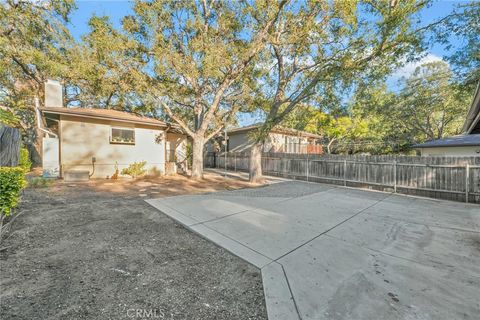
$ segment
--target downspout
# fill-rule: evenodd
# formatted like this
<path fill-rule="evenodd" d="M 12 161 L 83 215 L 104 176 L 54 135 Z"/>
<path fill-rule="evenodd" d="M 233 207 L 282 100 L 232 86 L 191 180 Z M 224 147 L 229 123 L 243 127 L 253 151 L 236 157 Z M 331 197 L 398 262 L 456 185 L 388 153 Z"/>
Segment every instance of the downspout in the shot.
<path fill-rule="evenodd" d="M 35 109 L 37 121 L 37 129 L 43 132 L 56 138 L 58 138 L 58 136 L 54 133 L 42 127 L 41 118 L 41 114 L 39 106 L 40 106 L 39 101 L 39 100 L 36 96 L 35 99 Z"/>

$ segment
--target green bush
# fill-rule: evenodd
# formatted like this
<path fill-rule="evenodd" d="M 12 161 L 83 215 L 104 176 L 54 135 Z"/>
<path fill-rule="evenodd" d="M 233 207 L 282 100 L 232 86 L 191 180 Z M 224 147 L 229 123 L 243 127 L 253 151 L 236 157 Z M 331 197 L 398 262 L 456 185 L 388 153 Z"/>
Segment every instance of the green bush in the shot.
<path fill-rule="evenodd" d="M 131 164 L 126 168 L 122 169 L 121 174 L 124 175 L 128 175 L 132 177 L 132 178 L 136 178 L 145 175 L 145 174 L 147 170 L 145 169 L 146 161 L 141 161 L 143 162 L 135 162 Z"/>
<path fill-rule="evenodd" d="M 28 172 L 30 171 L 32 164 L 32 163 L 30 160 L 29 153 L 27 149 L 23 147 L 20 150 L 20 157 L 19 161 L 18 166 L 24 168 L 25 171 Z"/>
<path fill-rule="evenodd" d="M 0 167 L 0 215 L 5 216 L 5 217 L 9 216 L 13 208 L 17 206 L 19 199 L 21 190 L 26 186 L 25 174 L 25 170 L 20 167 Z"/>

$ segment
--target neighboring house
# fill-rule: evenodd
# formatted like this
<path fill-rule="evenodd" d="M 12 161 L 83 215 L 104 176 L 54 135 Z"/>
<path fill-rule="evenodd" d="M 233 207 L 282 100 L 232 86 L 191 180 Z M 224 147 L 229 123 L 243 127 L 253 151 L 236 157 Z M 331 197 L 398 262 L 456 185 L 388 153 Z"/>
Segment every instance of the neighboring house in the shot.
<path fill-rule="evenodd" d="M 295 153 L 301 154 L 310 153 L 319 154 L 323 153 L 321 142 L 321 136 L 303 131 L 277 126 L 270 132 L 267 140 L 264 145 L 263 152 L 272 152 Z M 227 131 L 227 151 L 234 152 L 242 152 L 249 151 L 252 145 L 251 134 L 261 126 L 258 124 L 249 126 L 233 129 Z M 214 139 L 218 143 L 210 142 L 207 146 L 207 151 L 212 152 L 220 150 L 215 150 L 215 144 L 222 146 L 224 143 L 224 137 L 222 133 Z"/>
<path fill-rule="evenodd" d="M 78 174 L 85 176 L 86 172 L 91 178 L 105 178 L 112 177 L 118 168 L 119 173 L 124 168 L 135 162 L 146 161 L 146 168 L 150 174 L 162 174 L 176 172 L 177 165 L 185 155 L 186 137 L 172 125 L 155 119 L 130 113 L 106 109 L 68 108 L 63 107 L 61 102 L 61 95 L 58 99 L 58 90 L 49 88 L 58 84 L 49 82 L 46 86 L 46 92 L 45 107 L 40 108 L 43 124 L 39 124 L 47 135 L 43 141 L 43 162 L 44 176 L 59 176 L 63 177 Z"/>
<path fill-rule="evenodd" d="M 428 141 L 421 144 L 414 145 L 414 148 L 420 150 L 422 156 L 480 156 L 480 82 L 476 90 L 471 107 L 468 112 L 463 128 L 463 134 L 435 140 Z"/>

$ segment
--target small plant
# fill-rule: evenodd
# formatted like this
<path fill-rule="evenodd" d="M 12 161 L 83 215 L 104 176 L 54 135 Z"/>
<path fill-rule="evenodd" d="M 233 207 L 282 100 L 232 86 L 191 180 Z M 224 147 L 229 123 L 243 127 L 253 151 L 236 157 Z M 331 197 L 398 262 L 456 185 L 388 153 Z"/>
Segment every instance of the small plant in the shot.
<path fill-rule="evenodd" d="M 41 177 L 35 177 L 28 181 L 28 186 L 32 188 L 43 188 L 48 187 L 51 181 L 48 179 Z"/>
<path fill-rule="evenodd" d="M 113 180 L 117 180 L 119 175 L 118 162 L 116 162 L 115 165 L 115 171 L 111 178 Z"/>
<path fill-rule="evenodd" d="M 142 161 L 140 162 L 135 162 L 131 164 L 126 168 L 122 169 L 121 174 L 124 175 L 128 175 L 132 177 L 133 178 L 142 177 L 140 176 L 146 175 L 145 174 L 147 170 L 145 169 L 146 161 Z"/>
<path fill-rule="evenodd" d="M 157 177 L 161 175 L 161 171 L 156 167 L 152 167 L 148 172 L 148 176 L 153 177 Z"/>
<path fill-rule="evenodd" d="M 20 150 L 20 156 L 18 166 L 24 168 L 25 172 L 29 172 L 31 168 L 32 164 L 32 163 L 30 160 L 29 153 L 27 149 L 23 147 Z"/>

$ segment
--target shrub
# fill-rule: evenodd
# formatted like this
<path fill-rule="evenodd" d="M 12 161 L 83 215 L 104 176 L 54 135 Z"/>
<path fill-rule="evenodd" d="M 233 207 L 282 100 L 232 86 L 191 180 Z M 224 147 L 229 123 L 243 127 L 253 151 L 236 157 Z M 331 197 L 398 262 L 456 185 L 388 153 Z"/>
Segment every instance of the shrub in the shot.
<path fill-rule="evenodd" d="M 17 206 L 19 199 L 21 190 L 26 186 L 25 176 L 25 172 L 23 168 L 19 167 L 0 167 L 0 214 L 2 218 L 10 215 L 13 208 Z"/>
<path fill-rule="evenodd" d="M 143 162 L 135 162 L 131 164 L 126 168 L 122 169 L 121 174 L 124 175 L 128 175 L 132 177 L 132 178 L 136 178 L 145 175 L 146 171 L 145 167 L 146 163 L 146 161 L 141 161 Z"/>
<path fill-rule="evenodd" d="M 32 163 L 30 160 L 29 153 L 27 149 L 23 147 L 20 150 L 20 157 L 19 161 L 18 166 L 24 168 L 25 172 L 29 172 L 31 168 L 32 164 Z"/>

